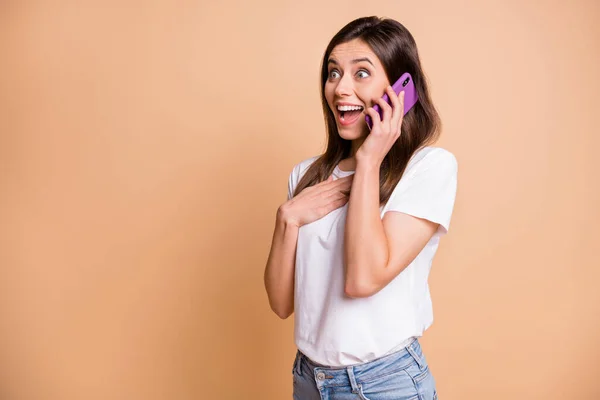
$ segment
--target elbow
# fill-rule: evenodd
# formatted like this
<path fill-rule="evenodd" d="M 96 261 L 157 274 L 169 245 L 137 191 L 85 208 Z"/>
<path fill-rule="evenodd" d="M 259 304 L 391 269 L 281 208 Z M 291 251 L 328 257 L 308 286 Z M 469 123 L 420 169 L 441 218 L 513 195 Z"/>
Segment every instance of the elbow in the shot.
<path fill-rule="evenodd" d="M 273 310 L 278 317 L 283 320 L 287 319 L 292 313 L 291 311 L 287 310 Z"/>
<path fill-rule="evenodd" d="M 364 298 L 369 297 L 373 295 L 380 290 L 374 285 L 369 283 L 364 280 L 353 280 L 347 279 L 345 284 L 344 291 L 346 296 L 352 298 Z"/>
<path fill-rule="evenodd" d="M 293 312 L 293 308 L 287 307 L 279 307 L 271 305 L 272 310 L 280 319 L 284 320 L 288 318 Z"/>

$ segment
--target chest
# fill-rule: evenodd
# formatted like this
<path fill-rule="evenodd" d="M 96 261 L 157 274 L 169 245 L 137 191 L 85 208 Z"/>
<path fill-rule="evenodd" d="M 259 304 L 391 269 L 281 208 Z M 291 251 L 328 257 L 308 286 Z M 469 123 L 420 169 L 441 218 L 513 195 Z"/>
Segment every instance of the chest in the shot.
<path fill-rule="evenodd" d="M 299 241 L 301 240 L 306 244 L 313 242 L 326 243 L 330 245 L 334 245 L 341 244 L 343 241 L 347 215 L 348 208 L 348 204 L 332 211 L 323 217 L 311 223 L 302 226 L 299 230 Z"/>

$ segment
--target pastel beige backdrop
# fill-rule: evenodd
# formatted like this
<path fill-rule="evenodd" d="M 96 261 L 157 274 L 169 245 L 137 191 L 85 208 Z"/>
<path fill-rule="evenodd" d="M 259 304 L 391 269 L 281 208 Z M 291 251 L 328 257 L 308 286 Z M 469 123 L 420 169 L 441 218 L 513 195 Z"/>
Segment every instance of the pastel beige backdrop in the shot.
<path fill-rule="evenodd" d="M 600 199 L 597 115 L 600 104 L 600 4 L 596 1 L 504 1 L 346 2 L 238 1 L 212 2 L 172 1 L 130 2 L 2 2 L 0 6 L 0 191 L 0 398 L 10 400 L 83 399 L 290 399 L 293 352 L 293 318 L 281 322 L 269 309 L 261 278 L 272 236 L 276 208 L 285 201 L 288 176 L 294 164 L 323 150 L 325 136 L 318 92 L 319 61 L 330 38 L 348 21 L 363 15 L 388 16 L 402 21 L 414 34 L 445 127 L 439 145 L 455 153 L 459 163 L 459 188 L 450 233 L 441 244 L 430 279 L 436 321 L 421 339 L 443 400 L 516 399 L 600 399 L 600 272 L 597 249 Z"/>

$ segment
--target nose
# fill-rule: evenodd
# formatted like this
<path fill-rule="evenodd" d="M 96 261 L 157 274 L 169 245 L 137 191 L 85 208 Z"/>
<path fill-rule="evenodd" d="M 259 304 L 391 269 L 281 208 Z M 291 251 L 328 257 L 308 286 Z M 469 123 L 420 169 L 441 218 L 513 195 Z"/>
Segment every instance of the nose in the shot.
<path fill-rule="evenodd" d="M 335 89 L 335 95 L 338 97 L 342 97 L 351 95 L 353 92 L 353 87 L 351 79 L 351 77 L 347 75 L 345 75 L 340 78 L 337 85 Z"/>

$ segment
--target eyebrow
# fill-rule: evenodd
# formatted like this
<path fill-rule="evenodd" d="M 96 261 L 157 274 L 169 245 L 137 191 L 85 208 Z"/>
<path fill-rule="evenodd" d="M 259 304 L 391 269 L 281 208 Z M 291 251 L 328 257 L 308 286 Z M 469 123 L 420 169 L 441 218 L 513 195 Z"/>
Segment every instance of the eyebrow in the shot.
<path fill-rule="evenodd" d="M 364 58 L 360 58 L 352 60 L 351 63 L 355 64 L 356 63 L 360 62 L 365 61 L 369 63 L 373 66 L 374 66 L 372 62 L 366 57 L 362 57 Z M 328 64 L 332 64 L 339 65 L 337 61 L 334 59 L 330 58 L 328 61 Z"/>

